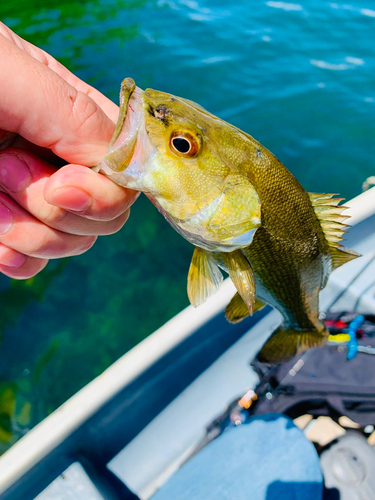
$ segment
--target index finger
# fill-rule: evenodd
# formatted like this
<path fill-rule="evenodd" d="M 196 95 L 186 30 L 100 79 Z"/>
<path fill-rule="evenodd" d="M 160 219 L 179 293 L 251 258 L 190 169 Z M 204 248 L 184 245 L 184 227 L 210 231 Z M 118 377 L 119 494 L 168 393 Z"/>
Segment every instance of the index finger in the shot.
<path fill-rule="evenodd" d="M 93 99 L 102 109 L 112 121 L 116 120 L 118 112 L 118 106 L 93 87 L 81 80 L 55 59 L 49 54 L 43 50 L 33 45 L 20 37 L 7 27 L 7 26 L 0 22 L 0 33 L 2 34 L 16 45 L 34 58 L 54 71 L 68 83 L 78 90 L 84 93 Z"/>
<path fill-rule="evenodd" d="M 17 133 L 29 141 L 39 146 L 50 149 L 60 157 L 71 163 L 76 163 L 89 166 L 97 164 L 106 152 L 110 140 L 114 130 L 114 124 L 95 101 L 86 94 L 76 89 L 54 71 L 28 54 L 0 33 L 0 54 L 1 58 L 0 85 L 2 92 L 0 103 L 0 128 Z"/>

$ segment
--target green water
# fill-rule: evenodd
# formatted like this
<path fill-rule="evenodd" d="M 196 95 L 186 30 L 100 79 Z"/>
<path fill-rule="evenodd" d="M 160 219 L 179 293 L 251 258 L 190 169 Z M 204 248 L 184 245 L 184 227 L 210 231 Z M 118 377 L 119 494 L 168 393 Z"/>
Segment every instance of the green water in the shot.
<path fill-rule="evenodd" d="M 280 158 L 309 191 L 339 192 L 349 199 L 358 194 L 366 177 L 374 174 L 375 97 L 373 84 L 375 61 L 372 37 L 375 27 L 375 11 L 362 4 L 343 4 L 309 0 L 300 5 L 295 3 L 246 1 L 233 4 L 222 1 L 168 0 L 150 1 L 101 0 L 74 2 L 59 0 L 8 0 L 0 3 L 0 18 L 19 35 L 48 51 L 71 70 L 116 102 L 120 83 L 125 76 L 132 76 L 140 87 L 151 87 L 189 98 L 250 133 Z M 119 234 L 101 238 L 89 252 L 73 259 L 51 262 L 39 276 L 25 282 L 14 282 L 0 275 L 0 452 L 6 448 L 124 353 L 187 305 L 186 279 L 192 248 L 172 230 L 152 205 L 142 196 L 132 210 L 131 218 Z"/>

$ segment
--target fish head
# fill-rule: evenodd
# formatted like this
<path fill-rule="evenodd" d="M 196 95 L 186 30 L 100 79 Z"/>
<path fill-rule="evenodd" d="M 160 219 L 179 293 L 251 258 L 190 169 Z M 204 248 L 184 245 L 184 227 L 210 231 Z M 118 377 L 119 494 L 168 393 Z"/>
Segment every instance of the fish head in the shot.
<path fill-rule="evenodd" d="M 256 191 L 240 164 L 246 161 L 244 150 L 235 145 L 246 139 L 240 131 L 212 115 L 196 104 L 169 94 L 149 89 L 143 91 L 136 89 L 129 101 L 123 136 L 117 140 L 102 163 L 102 170 L 116 182 L 129 188 L 144 192 L 175 229 L 193 244 L 210 251 L 230 251 L 248 246 L 260 224 L 260 202 Z"/>

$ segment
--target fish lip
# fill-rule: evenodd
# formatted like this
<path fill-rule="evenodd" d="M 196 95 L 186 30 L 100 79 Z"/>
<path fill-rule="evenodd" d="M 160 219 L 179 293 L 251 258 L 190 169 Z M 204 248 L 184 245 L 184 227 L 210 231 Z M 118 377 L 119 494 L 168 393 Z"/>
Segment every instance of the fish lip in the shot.
<path fill-rule="evenodd" d="M 140 123 L 143 117 L 143 91 L 137 86 L 134 91 L 130 97 L 127 103 L 127 110 L 126 115 L 123 126 L 121 132 L 119 136 L 116 140 L 109 148 L 107 154 L 112 152 L 120 147 L 120 146 L 130 142 L 132 138 L 136 136 L 138 132 Z"/>
<path fill-rule="evenodd" d="M 152 165 L 156 150 L 155 146 L 151 143 L 146 129 L 145 118 L 145 104 L 144 91 L 136 87 L 127 104 L 127 110 L 123 126 L 119 135 L 115 142 L 111 144 L 106 155 L 101 162 L 97 171 L 105 175 L 119 185 L 135 190 L 145 192 L 149 191 L 147 184 L 148 171 Z"/>

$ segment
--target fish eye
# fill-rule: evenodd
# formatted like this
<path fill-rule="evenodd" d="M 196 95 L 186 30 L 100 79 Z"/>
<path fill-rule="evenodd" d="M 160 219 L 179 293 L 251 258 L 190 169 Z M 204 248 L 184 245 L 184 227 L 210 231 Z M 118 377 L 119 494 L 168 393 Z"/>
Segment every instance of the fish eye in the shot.
<path fill-rule="evenodd" d="M 195 135 L 187 131 L 175 131 L 172 135 L 170 139 L 170 147 L 171 151 L 179 156 L 190 158 L 195 157 L 199 151 L 201 147 L 201 143 L 199 134 Z"/>
<path fill-rule="evenodd" d="M 186 139 L 182 137 L 175 137 L 172 141 L 173 146 L 178 152 L 187 154 L 191 148 L 191 146 L 190 142 Z"/>

